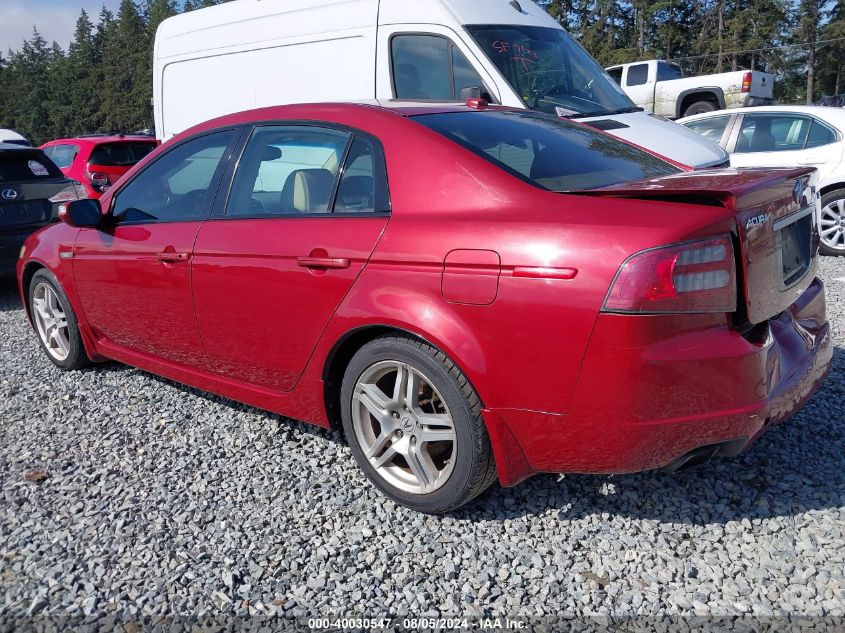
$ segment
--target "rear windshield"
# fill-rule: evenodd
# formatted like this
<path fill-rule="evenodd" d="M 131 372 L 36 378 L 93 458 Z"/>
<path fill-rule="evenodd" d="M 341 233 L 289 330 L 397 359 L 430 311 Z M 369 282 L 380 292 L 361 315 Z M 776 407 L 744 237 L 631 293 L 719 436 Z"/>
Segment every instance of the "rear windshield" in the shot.
<path fill-rule="evenodd" d="M 22 150 L 0 151 L 0 182 L 20 182 L 54 178 L 63 178 L 61 171 L 41 150 L 34 150 L 28 151 Z"/>
<path fill-rule="evenodd" d="M 135 143 L 127 142 L 120 142 L 118 143 L 107 143 L 96 146 L 92 152 L 89 160 L 89 164 L 104 166 L 133 166 L 148 154 L 156 148 L 155 142 L 139 142 Z"/>
<path fill-rule="evenodd" d="M 557 118 L 534 113 L 490 111 L 430 114 L 415 116 L 414 120 L 443 135 L 511 174 L 538 187 L 556 192 L 583 191 L 640 179 L 657 177 L 680 172 L 678 168 L 647 152 L 589 127 Z"/>

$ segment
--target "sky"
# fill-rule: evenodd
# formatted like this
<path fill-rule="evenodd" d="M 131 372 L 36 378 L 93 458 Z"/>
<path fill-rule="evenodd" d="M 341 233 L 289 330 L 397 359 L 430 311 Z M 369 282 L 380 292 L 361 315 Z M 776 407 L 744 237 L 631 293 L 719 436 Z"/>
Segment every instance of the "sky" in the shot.
<path fill-rule="evenodd" d="M 72 38 L 76 21 L 82 8 L 87 11 L 95 23 L 101 9 L 104 5 L 115 12 L 121 0 L 0 0 L 0 51 L 5 56 L 10 47 L 15 50 L 21 48 L 22 40 L 30 38 L 34 24 L 48 43 L 58 42 L 65 50 Z"/>

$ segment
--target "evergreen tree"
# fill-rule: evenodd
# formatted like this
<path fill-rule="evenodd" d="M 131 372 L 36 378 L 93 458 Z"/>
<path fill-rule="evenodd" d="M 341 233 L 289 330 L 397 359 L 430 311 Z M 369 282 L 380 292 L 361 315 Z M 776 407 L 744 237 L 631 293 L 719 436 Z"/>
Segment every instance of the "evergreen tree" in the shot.
<path fill-rule="evenodd" d="M 813 104 L 815 88 L 815 77 L 817 50 L 816 42 L 821 28 L 821 19 L 825 0 L 800 0 L 798 7 L 798 24 L 797 35 L 806 46 L 806 104 Z"/>
<path fill-rule="evenodd" d="M 25 136 L 36 142 L 46 139 L 49 134 L 48 111 L 48 71 L 50 59 L 50 51 L 45 40 L 34 26 L 32 38 L 24 42 L 21 50 L 10 55 L 7 72 L 3 76 L 9 83 L 6 103 L 13 105 L 8 116 L 11 122 L 8 126 L 4 123 L 1 127 L 12 127 Z"/>
<path fill-rule="evenodd" d="M 133 0 L 121 0 L 116 19 L 104 30 L 102 48 L 102 67 L 104 78 L 101 97 L 103 124 L 106 130 L 126 132 L 138 127 L 150 125 L 152 120 L 150 103 L 151 89 L 145 81 L 150 74 L 142 69 L 151 63 L 151 53 L 148 49 L 148 38 L 144 22 Z"/>
<path fill-rule="evenodd" d="M 77 21 L 73 40 L 69 45 L 62 84 L 66 93 L 65 101 L 72 117 L 65 130 L 65 134 L 78 134 L 96 131 L 98 122 L 99 100 L 96 90 L 98 83 L 97 65 L 99 57 L 93 23 L 83 8 Z"/>
<path fill-rule="evenodd" d="M 826 42 L 819 46 L 819 71 L 817 75 L 821 94 L 836 95 L 845 91 L 845 72 L 842 67 L 845 60 L 845 8 L 843 0 L 837 0 L 831 10 L 829 22 L 822 28 L 821 39 Z"/>
<path fill-rule="evenodd" d="M 775 73 L 775 97 L 783 102 L 810 101 L 821 94 L 845 92 L 845 0 L 643 0 L 541 0 L 542 7 L 604 65 L 656 58 L 674 58 L 690 74 L 749 68 Z M 161 22 L 179 11 L 179 0 L 122 0 L 116 16 L 103 7 L 95 25 L 85 11 L 80 12 L 73 39 L 65 53 L 56 43 L 50 47 L 37 31 L 16 50 L 0 56 L 0 127 L 10 127 L 39 142 L 55 137 L 98 131 L 131 131 L 152 125 L 152 60 L 155 33 Z M 197 10 L 229 0 L 184 0 L 181 11 Z"/>

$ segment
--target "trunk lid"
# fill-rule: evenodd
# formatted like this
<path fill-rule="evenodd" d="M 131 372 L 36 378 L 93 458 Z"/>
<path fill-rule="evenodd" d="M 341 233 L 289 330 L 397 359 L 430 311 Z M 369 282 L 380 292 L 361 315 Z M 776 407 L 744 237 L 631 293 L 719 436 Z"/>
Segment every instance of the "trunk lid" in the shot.
<path fill-rule="evenodd" d="M 739 305 L 744 304 L 747 320 L 753 324 L 762 323 L 787 309 L 811 284 L 815 276 L 819 242 L 817 222 L 819 200 L 815 168 L 795 169 L 730 169 L 687 172 L 659 178 L 625 183 L 583 192 L 587 195 L 712 204 L 717 202 L 731 212 L 735 222 L 734 237 L 736 241 L 741 295 Z"/>

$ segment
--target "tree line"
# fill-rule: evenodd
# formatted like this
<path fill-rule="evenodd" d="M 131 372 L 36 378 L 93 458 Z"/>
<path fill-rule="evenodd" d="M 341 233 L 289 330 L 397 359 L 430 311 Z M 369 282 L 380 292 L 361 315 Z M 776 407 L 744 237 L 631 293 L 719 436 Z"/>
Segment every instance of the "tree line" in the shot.
<path fill-rule="evenodd" d="M 845 11 L 840 0 L 558 0 L 541 0 L 541 5 L 603 65 L 655 58 L 669 58 L 682 66 L 688 75 L 743 69 L 763 70 L 775 74 L 775 98 L 784 103 L 811 102 L 822 95 L 845 92 L 842 68 L 845 57 Z M 165 19 L 181 11 L 189 11 L 229 0 L 122 0 L 116 13 L 104 8 L 95 19 L 81 10 L 73 39 L 66 49 L 55 42 L 48 44 L 34 25 L 32 36 L 17 49 L 0 55 L 0 128 L 13 128 L 37 144 L 58 137 L 105 131 L 129 132 L 153 127 L 152 98 L 152 51 L 156 28 Z"/>

